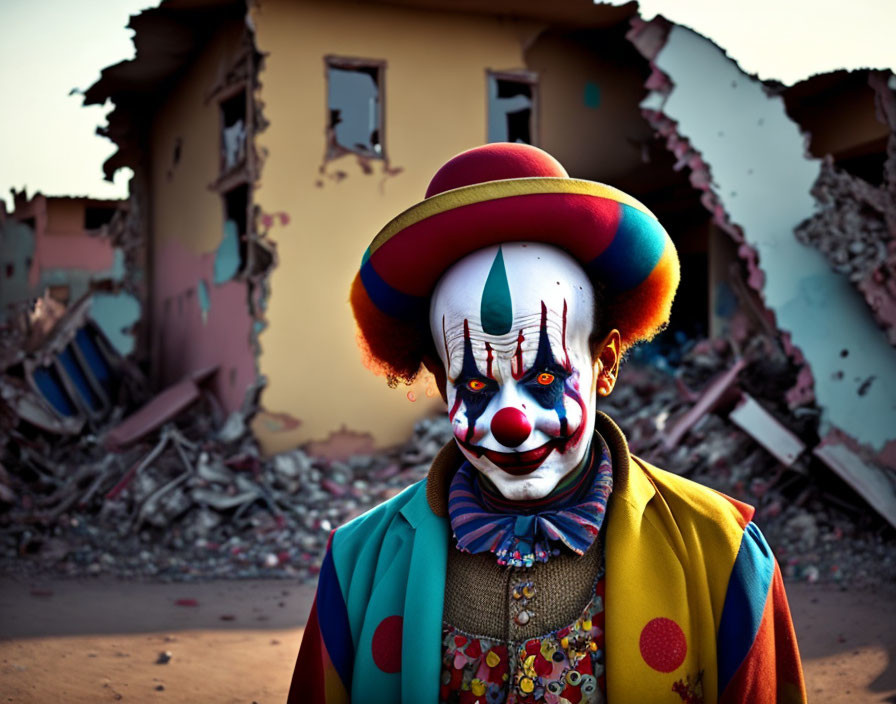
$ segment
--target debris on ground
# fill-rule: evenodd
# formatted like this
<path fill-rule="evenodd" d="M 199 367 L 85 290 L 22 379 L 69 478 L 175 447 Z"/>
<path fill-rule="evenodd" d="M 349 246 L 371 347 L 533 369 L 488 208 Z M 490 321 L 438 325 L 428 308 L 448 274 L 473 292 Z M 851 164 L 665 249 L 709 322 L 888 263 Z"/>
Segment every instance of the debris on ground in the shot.
<path fill-rule="evenodd" d="M 421 420 L 406 446 L 341 460 L 314 457 L 302 448 L 264 458 L 248 428 L 251 409 L 225 415 L 205 384 L 215 369 L 195 374 L 154 397 L 140 391 L 139 379 L 112 357 L 106 366 L 128 391 L 115 396 L 109 386 L 109 405 L 89 414 L 79 405 L 83 430 L 77 434 L 29 422 L 3 397 L 0 407 L 0 428 L 7 439 L 0 448 L 0 571 L 10 574 L 110 575 L 184 581 L 206 578 L 282 578 L 315 581 L 330 531 L 424 477 L 438 450 L 453 437 L 446 416 Z M 600 407 L 621 424 L 634 453 L 655 464 L 705 484 L 756 507 L 756 517 L 789 579 L 874 585 L 896 578 L 896 546 L 893 529 L 832 470 L 819 451 L 819 412 L 810 399 L 794 406 L 786 391 L 797 384 L 799 372 L 777 342 L 762 334 L 739 346 L 720 339 L 692 341 L 678 347 L 681 355 L 664 367 L 632 360 L 622 368 L 622 381 Z M 2 380 L 35 368 L 20 355 L 0 370 Z M 197 600 L 184 596 L 177 605 L 195 608 Z M 78 331 L 85 326 L 62 321 L 65 330 Z M 54 412 L 52 406 L 42 405 L 46 417 Z"/>
<path fill-rule="evenodd" d="M 300 449 L 263 459 L 244 422 L 237 423 L 232 416 L 215 425 L 216 409 L 210 398 L 201 395 L 176 418 L 123 449 L 112 452 L 102 433 L 63 441 L 13 430 L 13 442 L 6 446 L 0 464 L 11 469 L 0 476 L 15 500 L 0 505 L 0 572 L 51 571 L 65 575 L 115 574 L 121 576 L 188 580 L 200 577 L 270 577 L 314 579 L 331 530 L 424 477 L 434 456 L 451 435 L 447 419 L 421 420 L 408 447 L 335 462 L 312 457 Z M 197 606 L 194 599 L 182 598 L 177 605 Z"/>

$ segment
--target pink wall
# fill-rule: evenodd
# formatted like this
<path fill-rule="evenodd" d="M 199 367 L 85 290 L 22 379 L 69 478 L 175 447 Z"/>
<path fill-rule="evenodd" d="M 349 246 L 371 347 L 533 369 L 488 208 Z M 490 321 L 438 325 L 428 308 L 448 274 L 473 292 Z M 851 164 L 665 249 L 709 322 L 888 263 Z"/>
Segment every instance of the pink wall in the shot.
<path fill-rule="evenodd" d="M 153 359 L 157 377 L 162 385 L 174 383 L 193 372 L 216 365 L 220 367 L 212 388 L 228 411 L 240 408 L 247 390 L 256 378 L 255 361 L 250 342 L 253 322 L 249 314 L 247 284 L 238 278 L 221 284 L 213 284 L 214 252 L 197 255 L 175 241 L 168 241 L 156 251 L 152 291 L 153 323 Z M 203 280 L 208 296 L 208 306 L 203 310 L 201 289 Z"/>
<path fill-rule="evenodd" d="M 65 207 L 74 212 L 79 224 L 83 217 L 83 209 L 93 200 L 65 197 L 48 197 L 38 193 L 28 200 L 23 192 L 15 194 L 15 209 L 11 215 L 19 220 L 34 218 L 34 251 L 27 281 L 32 288 L 40 283 L 42 272 L 54 270 L 79 270 L 92 273 L 111 272 L 114 262 L 114 247 L 108 238 L 87 235 L 83 230 L 70 228 L 63 234 L 48 234 L 49 210 Z"/>
<path fill-rule="evenodd" d="M 35 244 L 35 254 L 29 274 L 29 282 L 33 287 L 38 284 L 41 271 L 57 269 L 76 269 L 97 273 L 111 270 L 114 262 L 114 248 L 108 239 L 86 235 L 48 235 L 41 229 L 37 230 Z"/>

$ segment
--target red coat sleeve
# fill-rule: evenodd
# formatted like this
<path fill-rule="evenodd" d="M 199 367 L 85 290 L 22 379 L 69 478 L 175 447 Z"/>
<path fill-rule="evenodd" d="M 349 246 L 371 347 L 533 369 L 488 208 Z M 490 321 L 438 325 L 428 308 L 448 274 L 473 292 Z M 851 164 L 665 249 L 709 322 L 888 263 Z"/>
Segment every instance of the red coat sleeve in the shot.
<path fill-rule="evenodd" d="M 796 637 L 779 567 L 761 533 L 752 522 L 746 528 L 742 544 L 730 578 L 717 641 L 720 704 L 805 704 L 807 698 Z"/>

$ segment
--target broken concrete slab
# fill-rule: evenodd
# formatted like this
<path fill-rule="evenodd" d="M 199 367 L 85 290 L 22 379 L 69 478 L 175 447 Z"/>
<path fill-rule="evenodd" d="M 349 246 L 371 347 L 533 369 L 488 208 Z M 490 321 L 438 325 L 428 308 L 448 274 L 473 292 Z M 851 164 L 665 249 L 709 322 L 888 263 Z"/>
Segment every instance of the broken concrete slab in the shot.
<path fill-rule="evenodd" d="M 0 378 L 0 397 L 16 414 L 19 418 L 41 429 L 51 433 L 69 435 L 79 435 L 84 427 L 87 420 L 82 416 L 66 416 L 56 413 L 52 407 L 24 383 L 13 378 Z"/>
<path fill-rule="evenodd" d="M 729 419 L 746 432 L 757 442 L 764 447 L 784 465 L 789 466 L 802 454 L 806 446 L 799 438 L 774 416 L 770 413 L 749 394 L 744 393 L 739 403 L 729 414 Z"/>
<path fill-rule="evenodd" d="M 110 449 L 122 448 L 138 440 L 173 418 L 199 398 L 199 388 L 191 378 L 167 388 L 138 410 L 109 431 L 104 438 L 104 444 Z"/>
<path fill-rule="evenodd" d="M 715 409 L 732 390 L 737 380 L 738 375 L 746 365 L 746 359 L 740 358 L 728 370 L 719 374 L 711 381 L 700 395 L 694 405 L 671 426 L 663 440 L 664 446 L 668 449 L 675 447 L 686 433 L 705 415 Z"/>
<path fill-rule="evenodd" d="M 831 433 L 813 450 L 813 454 L 821 460 L 861 496 L 882 516 L 893 526 L 896 527 L 896 494 L 893 479 L 879 468 L 866 461 L 835 433 Z"/>

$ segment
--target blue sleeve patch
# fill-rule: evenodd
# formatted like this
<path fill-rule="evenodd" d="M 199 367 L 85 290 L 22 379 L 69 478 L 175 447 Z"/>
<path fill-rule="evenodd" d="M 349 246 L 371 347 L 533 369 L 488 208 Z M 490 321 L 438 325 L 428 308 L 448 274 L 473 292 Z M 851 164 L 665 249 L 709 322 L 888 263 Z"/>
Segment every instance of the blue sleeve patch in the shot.
<path fill-rule="evenodd" d="M 420 315 L 428 308 L 428 298 L 407 294 L 389 285 L 379 274 L 375 269 L 368 250 L 363 257 L 360 273 L 360 277 L 366 291 L 371 300 L 380 311 L 397 318 L 405 318 Z"/>
<path fill-rule="evenodd" d="M 347 611 L 333 561 L 331 550 L 327 550 L 320 572 L 317 593 L 318 624 L 326 648 L 332 662 L 347 690 L 351 691 L 351 684 L 354 656 L 354 646 L 352 640 Z"/>
<path fill-rule="evenodd" d="M 772 552 L 759 529 L 752 522 L 747 525 L 730 577 L 718 633 L 717 642 L 718 690 L 722 693 L 750 651 L 760 625 L 774 574 L 775 562 Z"/>

